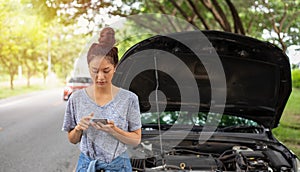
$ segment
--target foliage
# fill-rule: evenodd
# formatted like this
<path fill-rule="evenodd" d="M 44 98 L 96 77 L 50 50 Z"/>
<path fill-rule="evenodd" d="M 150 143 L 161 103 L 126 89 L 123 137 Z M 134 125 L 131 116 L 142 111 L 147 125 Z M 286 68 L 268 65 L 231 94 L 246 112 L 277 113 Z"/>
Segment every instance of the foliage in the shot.
<path fill-rule="evenodd" d="M 298 88 L 293 88 L 292 92 L 288 101 L 286 108 L 287 112 L 289 112 L 289 111 L 295 114 L 300 114 L 300 89 Z M 300 122 L 298 119 L 297 122 Z"/>
<path fill-rule="evenodd" d="M 273 128 L 273 133 L 277 139 L 284 143 L 287 147 L 293 151 L 299 158 L 300 155 L 300 146 L 299 148 L 300 142 L 300 137 L 299 139 L 300 130 L 284 126 L 279 126 L 278 128 L 274 129 Z"/>
<path fill-rule="evenodd" d="M 178 1 L 172 0 L 153 0 L 149 1 L 141 0 L 128 0 L 110 1 L 104 0 L 96 1 L 88 0 L 80 1 L 58 0 L 20 0 L 22 1 L 12 0 L 8 1 L 0 0 L 0 73 L 10 74 L 11 89 L 14 87 L 13 82 L 18 72 L 18 68 L 22 67 L 29 87 L 32 76 L 42 76 L 45 78 L 49 75 L 48 66 L 48 58 L 51 58 L 52 65 L 50 70 L 56 73 L 59 77 L 63 78 L 67 76 L 72 68 L 73 63 L 78 54 L 83 47 L 87 37 L 109 23 L 113 17 L 117 16 L 129 18 L 132 15 L 143 14 L 143 17 L 134 17 L 124 29 L 117 30 L 118 48 L 121 57 L 129 47 L 143 39 L 150 37 L 152 33 L 160 33 L 156 30 L 163 30 L 163 34 L 183 30 L 187 30 L 189 26 L 178 24 L 177 25 L 172 22 L 182 20 L 199 29 L 216 30 L 221 30 L 248 35 L 253 37 L 270 41 L 280 46 L 284 51 L 287 46 L 299 42 L 299 37 L 300 13 L 297 7 L 299 6 L 300 0 L 293 1 L 279 0 L 266 1 L 266 0 L 245 1 L 219 0 L 182 0 Z M 144 17 L 145 14 L 154 14 L 158 18 Z M 79 35 L 75 33 L 87 33 L 84 35 Z M 152 32 L 147 32 L 147 30 L 152 29 Z M 269 37 L 262 37 L 269 34 Z"/>
<path fill-rule="evenodd" d="M 297 69 L 299 68 L 297 64 L 291 64 L 291 68 L 292 70 Z"/>
<path fill-rule="evenodd" d="M 77 35 L 73 34 L 75 32 L 73 27 L 69 26 L 68 27 L 60 25 L 61 26 L 56 26 L 55 27 L 53 23 L 50 30 L 48 33 L 48 37 L 47 37 L 49 45 L 48 46 L 51 58 L 52 66 L 51 70 L 60 78 L 64 78 L 64 79 L 69 75 L 71 70 L 72 70 L 75 59 L 77 58 L 86 41 L 85 37 L 81 35 Z M 44 72 L 44 76 L 48 75 Z M 47 72 L 45 69 L 42 71 Z"/>
<path fill-rule="evenodd" d="M 267 0 L 244 1 L 220 0 L 182 0 L 178 1 L 172 0 L 154 0 L 148 1 L 142 0 L 102 1 L 95 1 L 89 0 L 72 2 L 68 1 L 53 0 L 48 2 L 54 7 L 64 7 L 57 10 L 62 14 L 62 18 L 72 18 L 74 22 L 83 19 L 93 26 L 97 29 L 105 24 L 107 20 L 113 16 L 118 16 L 127 17 L 131 15 L 142 14 L 165 14 L 182 19 L 202 30 L 220 30 L 247 35 L 260 39 L 264 39 L 276 44 L 285 51 L 288 46 L 299 42 L 300 11 L 299 10 L 300 1 L 278 0 L 267 1 Z M 158 20 L 149 20 L 149 18 L 141 18 L 134 21 L 142 26 L 148 28 L 155 28 L 153 25 L 161 26 L 162 22 Z M 180 26 L 173 26 L 175 30 L 180 30 Z M 168 25 L 172 27 L 171 21 Z M 109 15 L 102 15 L 107 12 Z M 69 19 L 66 23 L 70 23 Z M 168 29 L 167 27 L 162 29 Z"/>
<path fill-rule="evenodd" d="M 300 89 L 295 88 L 294 87 L 290 96 L 281 118 L 279 127 L 276 128 L 272 130 L 272 131 L 276 137 L 278 139 L 283 142 L 299 156 L 300 156 L 300 146 L 299 148 L 300 142 L 300 136 L 299 138 L 300 130 L 300 107 Z"/>
<path fill-rule="evenodd" d="M 299 130 L 300 122 L 300 89 L 295 88 L 294 87 L 287 103 L 282 116 L 280 123 L 281 125 L 293 127 L 298 126 Z"/>
<path fill-rule="evenodd" d="M 118 42 L 117 46 L 119 51 L 119 57 L 122 57 L 127 50 L 134 45 L 142 40 L 146 39 L 154 35 L 141 28 L 138 28 L 133 25 L 135 24 L 130 21 L 129 21 L 125 23 L 126 26 L 122 29 L 117 30 L 116 35 L 116 39 Z"/>
<path fill-rule="evenodd" d="M 33 13 L 38 14 L 38 15 L 43 23 L 52 21 L 56 19 L 57 17 L 57 10 L 56 8 L 52 8 L 47 5 L 46 1 L 42 0 L 20 0 L 21 4 L 27 8 L 27 9 Z"/>
<path fill-rule="evenodd" d="M 259 23 L 259 29 L 263 31 L 263 32 L 269 36 L 265 36 L 264 39 L 278 45 L 286 52 L 288 46 L 299 43 L 300 36 L 299 38 L 300 18 L 300 12 L 299 8 L 300 2 L 299 0 L 293 1 L 281 0 L 263 1 L 258 1 L 255 3 L 254 10 L 256 15 L 253 15 L 253 17 L 257 17 L 257 20 L 255 22 Z"/>
<path fill-rule="evenodd" d="M 300 69 L 296 69 L 292 70 L 292 84 L 294 88 L 300 88 Z"/>
<path fill-rule="evenodd" d="M 17 74 L 18 66 L 20 64 L 21 50 L 22 46 L 19 44 L 19 40 L 21 36 L 20 32 L 21 33 L 19 28 L 13 26 L 19 25 L 17 24 L 22 23 L 22 18 L 18 18 L 17 16 L 21 14 L 17 11 L 18 7 L 19 6 L 14 6 L 14 4 L 9 1 L 5 3 L 4 2 L 1 4 L 0 9 L 1 13 L 0 18 L 2 26 L 0 28 L 1 35 L 0 36 L 0 60 L 1 68 L 4 72 L 9 74 L 10 77 L 11 89 L 13 89 L 13 81 L 16 74 Z"/>
<path fill-rule="evenodd" d="M 51 67 L 51 71 L 56 73 L 57 76 L 64 78 L 68 75 L 73 66 L 74 60 L 78 54 L 85 40 L 86 35 L 76 35 L 74 30 L 77 29 L 71 26 L 67 27 L 58 22 L 56 14 L 56 10 L 52 10 L 52 8 L 47 11 L 48 7 L 43 1 L 35 0 L 24 0 L 20 3 L 14 0 L 8 1 L 0 0 L 0 52 L 0 73 L 2 76 L 8 74 L 10 82 L 10 88 L 14 90 L 14 81 L 20 69 L 22 69 L 23 76 L 27 77 L 27 85 L 29 88 L 31 79 L 34 76 L 42 76 L 45 80 L 49 73 L 48 67 Z"/>

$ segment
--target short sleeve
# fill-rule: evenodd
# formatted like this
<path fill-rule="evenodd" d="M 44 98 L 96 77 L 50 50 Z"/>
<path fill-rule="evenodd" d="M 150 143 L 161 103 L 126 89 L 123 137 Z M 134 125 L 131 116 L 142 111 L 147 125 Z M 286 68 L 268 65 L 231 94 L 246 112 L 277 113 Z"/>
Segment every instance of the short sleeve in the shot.
<path fill-rule="evenodd" d="M 127 119 L 128 119 L 128 131 L 134 131 L 141 128 L 142 124 L 141 123 L 141 118 L 139 104 L 138 98 L 134 93 L 131 99 L 129 107 Z"/>
<path fill-rule="evenodd" d="M 63 123 L 62 130 L 65 131 L 69 132 L 70 130 L 74 129 L 77 124 L 76 122 L 75 113 L 76 115 L 76 110 L 74 105 L 74 103 L 75 105 L 74 100 L 71 96 L 67 103 L 67 104 L 65 112 L 64 119 Z"/>

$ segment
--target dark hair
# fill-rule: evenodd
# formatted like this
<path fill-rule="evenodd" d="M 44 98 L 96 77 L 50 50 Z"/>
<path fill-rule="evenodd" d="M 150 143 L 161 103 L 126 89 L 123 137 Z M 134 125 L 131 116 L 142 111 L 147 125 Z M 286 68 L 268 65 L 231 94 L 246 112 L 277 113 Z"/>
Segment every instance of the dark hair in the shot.
<path fill-rule="evenodd" d="M 103 57 L 108 60 L 111 61 L 109 62 L 115 66 L 116 66 L 118 62 L 118 48 L 116 47 L 109 48 L 101 45 L 97 43 L 93 43 L 90 48 L 87 54 L 87 61 L 88 65 L 95 57 Z"/>

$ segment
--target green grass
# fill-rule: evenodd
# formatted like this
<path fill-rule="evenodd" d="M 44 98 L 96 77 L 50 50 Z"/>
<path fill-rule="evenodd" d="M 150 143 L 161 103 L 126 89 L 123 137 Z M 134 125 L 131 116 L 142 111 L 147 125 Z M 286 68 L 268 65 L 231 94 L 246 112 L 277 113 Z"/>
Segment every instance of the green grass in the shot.
<path fill-rule="evenodd" d="M 280 124 L 277 128 L 272 130 L 276 138 L 282 142 L 290 149 L 299 157 L 300 157 L 300 89 L 293 88 L 293 90 L 287 104 L 281 119 Z"/>
<path fill-rule="evenodd" d="M 3 82 L 0 82 L 0 99 L 2 99 L 10 97 L 24 94 L 36 91 L 44 90 L 54 88 L 63 87 L 63 84 L 58 82 L 50 82 L 50 84 L 45 84 L 43 80 L 41 79 L 35 79 L 29 87 L 27 86 L 25 81 L 21 81 L 17 82 L 17 80 L 14 85 L 14 89 L 11 89 L 9 84 L 7 81 Z"/>
<path fill-rule="evenodd" d="M 299 127 L 300 130 L 300 89 L 298 89 L 294 88 L 285 108 L 284 113 L 281 119 L 281 123 L 284 125 L 293 126 L 295 126 L 295 128 Z"/>
<path fill-rule="evenodd" d="M 12 90 L 8 87 L 2 87 L 0 90 L 0 99 L 6 98 L 19 95 L 29 93 L 35 91 L 44 90 L 48 88 L 42 85 L 34 85 L 29 87 L 25 86 L 17 86 Z"/>

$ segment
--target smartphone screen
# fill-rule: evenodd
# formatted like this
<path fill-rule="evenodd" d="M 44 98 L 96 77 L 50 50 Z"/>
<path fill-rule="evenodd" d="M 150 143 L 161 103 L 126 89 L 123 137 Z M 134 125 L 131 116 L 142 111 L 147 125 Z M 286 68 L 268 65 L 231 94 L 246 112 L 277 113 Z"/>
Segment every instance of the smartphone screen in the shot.
<path fill-rule="evenodd" d="M 105 125 L 107 124 L 107 119 L 102 119 L 96 118 L 91 120 L 96 123 L 99 122 L 100 122 Z"/>

